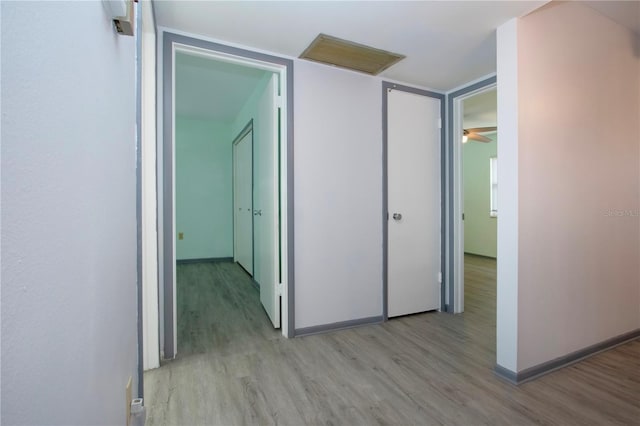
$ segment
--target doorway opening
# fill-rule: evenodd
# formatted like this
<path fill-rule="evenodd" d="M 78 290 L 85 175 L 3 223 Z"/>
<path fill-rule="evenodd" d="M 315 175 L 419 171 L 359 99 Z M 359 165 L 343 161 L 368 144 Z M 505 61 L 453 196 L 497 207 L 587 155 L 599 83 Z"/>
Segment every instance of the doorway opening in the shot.
<path fill-rule="evenodd" d="M 497 125 L 496 78 L 492 77 L 450 94 L 448 106 L 451 119 L 449 128 L 450 144 L 449 182 L 450 186 L 448 242 L 447 311 L 453 313 L 464 313 L 465 295 L 465 269 L 478 276 L 470 277 L 470 281 L 482 276 L 482 282 L 495 282 L 495 265 L 497 257 Z M 470 264 L 465 268 L 465 260 L 469 260 Z"/>
<path fill-rule="evenodd" d="M 213 344 L 237 335 L 231 315 L 219 315 L 227 309 L 235 309 L 253 318 L 262 315 L 271 330 L 281 327 L 284 337 L 293 337 L 293 269 L 292 160 L 291 61 L 169 33 L 163 33 L 163 148 L 160 152 L 162 207 L 160 218 L 162 302 L 160 308 L 163 357 L 170 360 L 182 349 L 191 352 L 206 349 L 197 340 L 201 338 Z M 227 328 L 214 337 L 208 332 Z M 245 303 L 257 305 L 248 308 Z"/>

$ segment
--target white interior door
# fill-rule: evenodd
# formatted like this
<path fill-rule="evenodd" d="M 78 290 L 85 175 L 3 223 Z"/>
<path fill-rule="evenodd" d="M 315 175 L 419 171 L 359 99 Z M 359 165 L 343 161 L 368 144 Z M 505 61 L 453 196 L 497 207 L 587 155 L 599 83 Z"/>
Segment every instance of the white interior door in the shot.
<path fill-rule="evenodd" d="M 252 155 L 252 131 L 250 131 L 240 139 L 233 145 L 234 164 L 234 260 L 238 263 L 251 275 L 253 275 L 253 223 L 252 182 L 253 178 Z"/>
<path fill-rule="evenodd" d="M 260 300 L 275 328 L 280 328 L 280 297 L 279 284 L 280 280 L 279 261 L 279 209 L 278 160 L 279 130 L 277 101 L 278 91 L 278 76 L 274 74 L 258 101 L 258 111 L 254 127 L 254 270 L 254 278 L 260 286 Z"/>
<path fill-rule="evenodd" d="M 389 317 L 433 310 L 440 308 L 441 222 L 441 198 L 440 101 L 430 97 L 392 89 L 388 94 L 387 136 L 388 152 L 388 258 L 387 262 L 388 280 L 387 304 Z"/>

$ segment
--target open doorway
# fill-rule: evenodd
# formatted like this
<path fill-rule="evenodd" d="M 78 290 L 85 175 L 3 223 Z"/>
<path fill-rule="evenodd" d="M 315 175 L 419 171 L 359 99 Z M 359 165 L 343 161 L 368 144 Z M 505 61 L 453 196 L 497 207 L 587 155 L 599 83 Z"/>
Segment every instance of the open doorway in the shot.
<path fill-rule="evenodd" d="M 291 162 L 290 61 L 258 54 L 164 32 L 163 71 L 163 146 L 161 164 L 162 187 L 161 244 L 161 330 L 164 359 L 174 358 L 179 351 L 201 352 L 218 343 L 242 338 L 233 315 L 254 321 L 244 327 L 247 335 L 253 335 L 255 329 L 266 325 L 271 334 L 279 327 L 287 338 L 293 329 L 292 304 L 292 257 Z M 239 193 L 233 182 L 241 178 L 246 184 L 243 205 L 238 198 Z M 242 142 L 243 163 L 237 163 L 237 145 Z M 235 209 L 243 209 L 243 222 L 239 224 Z M 261 320 L 263 325 L 255 328 L 255 322 Z M 239 246 L 238 233 L 244 236 Z M 237 258 L 244 251 L 245 258 Z"/>
<path fill-rule="evenodd" d="M 448 216 L 447 252 L 449 256 L 447 268 L 447 311 L 454 313 L 465 312 L 465 259 L 476 260 L 483 272 L 481 276 L 483 282 L 495 282 L 495 266 L 497 255 L 497 126 L 496 78 L 492 77 L 451 93 L 448 98 L 449 122 L 449 183 Z M 471 268 L 469 272 L 477 272 Z"/>
<path fill-rule="evenodd" d="M 497 93 L 495 88 L 472 95 L 462 101 L 463 117 L 462 160 L 463 217 L 464 252 L 463 258 L 464 270 L 462 309 L 472 309 L 477 312 L 485 312 L 492 318 L 495 314 L 495 297 L 497 242 L 497 223 L 498 217 L 497 202 Z"/>
<path fill-rule="evenodd" d="M 278 76 L 273 72 L 180 51 L 175 56 L 175 183 L 177 338 L 180 351 L 184 354 L 202 352 L 255 335 L 258 329 L 264 335 L 280 327 L 280 300 L 273 290 L 280 281 L 275 260 L 279 258 L 278 187 Z"/>

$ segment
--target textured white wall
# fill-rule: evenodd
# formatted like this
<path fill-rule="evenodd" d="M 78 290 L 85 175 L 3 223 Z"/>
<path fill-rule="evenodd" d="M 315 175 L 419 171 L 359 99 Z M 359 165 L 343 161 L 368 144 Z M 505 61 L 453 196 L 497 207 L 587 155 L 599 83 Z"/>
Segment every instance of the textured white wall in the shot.
<path fill-rule="evenodd" d="M 1 2 L 2 13 L 2 152 L 2 255 L 2 404 L 2 424 L 125 424 L 125 384 L 133 375 L 135 396 L 137 359 L 136 304 L 135 114 L 135 39 L 116 35 L 101 2 Z"/>
<path fill-rule="evenodd" d="M 295 153 L 294 162 L 295 184 L 295 316 L 296 328 L 325 324 L 382 315 L 382 141 L 381 84 L 380 79 L 304 61 L 296 61 L 294 79 Z"/>
<path fill-rule="evenodd" d="M 640 183 L 638 123 L 640 119 L 640 100 L 638 96 L 640 73 L 637 38 L 632 32 L 586 6 L 576 2 L 558 3 L 554 2 L 522 19 L 519 26 L 518 43 L 519 135 L 519 247 L 518 370 L 524 369 L 639 328 L 638 306 L 640 302 L 638 260 L 640 256 L 639 228 Z M 618 216 L 610 211 L 631 213 Z"/>

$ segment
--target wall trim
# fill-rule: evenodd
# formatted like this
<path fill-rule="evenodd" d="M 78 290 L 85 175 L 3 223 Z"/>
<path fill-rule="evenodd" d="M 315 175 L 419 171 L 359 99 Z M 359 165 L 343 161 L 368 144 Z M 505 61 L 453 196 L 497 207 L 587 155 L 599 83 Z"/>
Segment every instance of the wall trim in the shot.
<path fill-rule="evenodd" d="M 143 325 L 144 321 L 143 306 L 143 229 L 142 206 L 142 104 L 142 84 L 143 78 L 142 61 L 143 51 L 142 45 L 143 31 L 142 6 L 139 2 L 135 6 L 135 50 L 136 54 L 135 65 L 136 133 L 135 137 L 136 193 L 135 199 L 136 205 L 136 262 L 137 326 L 137 392 L 138 398 L 144 398 L 144 332 Z"/>
<path fill-rule="evenodd" d="M 499 377 L 517 385 L 536 379 L 542 376 L 555 371 L 579 362 L 585 359 L 624 344 L 640 338 L 640 328 L 633 331 L 619 335 L 571 353 L 523 370 L 517 373 L 507 369 L 499 365 L 496 365 L 494 371 Z"/>
<path fill-rule="evenodd" d="M 218 257 L 216 258 L 203 258 L 181 259 L 177 259 L 176 262 L 178 264 L 182 264 L 205 263 L 229 263 L 233 262 L 233 257 Z"/>
<path fill-rule="evenodd" d="M 382 317 L 384 321 L 388 320 L 388 204 L 388 91 L 397 90 L 437 99 L 440 101 L 440 116 L 442 124 L 441 133 L 441 145 L 440 149 L 441 163 L 441 265 L 442 282 L 441 287 L 441 311 L 445 311 L 445 293 L 446 259 L 445 242 L 446 220 L 445 210 L 446 206 L 445 169 L 446 136 L 445 131 L 445 108 L 446 98 L 444 94 L 403 85 L 387 81 L 382 81 L 382 180 L 382 220 L 383 242 L 383 310 Z"/>
<path fill-rule="evenodd" d="M 494 373 L 500 378 L 512 384 L 516 385 L 518 384 L 517 373 L 514 372 L 506 368 L 496 364 L 494 368 Z"/>
<path fill-rule="evenodd" d="M 320 325 L 301 328 L 295 330 L 295 336 L 298 337 L 320 334 L 347 329 L 362 326 L 379 324 L 385 321 L 382 315 L 351 320 L 332 323 Z"/>

